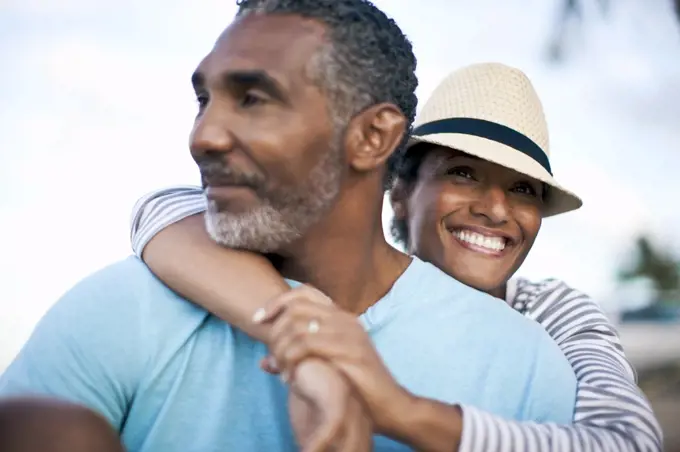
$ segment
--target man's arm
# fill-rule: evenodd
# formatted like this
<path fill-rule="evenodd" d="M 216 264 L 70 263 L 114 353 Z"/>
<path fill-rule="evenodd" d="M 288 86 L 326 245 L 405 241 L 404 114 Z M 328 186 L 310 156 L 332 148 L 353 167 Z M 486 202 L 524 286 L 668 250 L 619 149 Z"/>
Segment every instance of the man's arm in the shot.
<path fill-rule="evenodd" d="M 120 429 L 146 360 L 144 344 L 148 342 L 149 337 L 141 337 L 139 326 L 141 303 L 135 303 L 131 291 L 125 288 L 134 283 L 122 268 L 122 263 L 99 272 L 85 279 L 64 295 L 41 319 L 30 338 L 10 366 L 0 378 L 0 397 L 23 396 L 45 396 L 83 405 L 104 416 L 116 430 Z"/>
<path fill-rule="evenodd" d="M 0 400 L 0 450 L 6 452 L 125 452 L 117 433 L 106 420 L 97 414 L 81 406 L 49 399 L 33 398 L 12 398 Z"/>

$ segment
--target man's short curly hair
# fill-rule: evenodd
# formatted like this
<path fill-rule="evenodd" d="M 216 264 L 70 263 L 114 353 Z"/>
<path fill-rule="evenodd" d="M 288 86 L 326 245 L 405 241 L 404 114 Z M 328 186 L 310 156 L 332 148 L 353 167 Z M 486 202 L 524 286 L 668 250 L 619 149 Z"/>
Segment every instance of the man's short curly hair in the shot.
<path fill-rule="evenodd" d="M 345 127 L 351 118 L 370 106 L 384 102 L 394 103 L 407 118 L 407 128 L 402 142 L 388 162 L 386 188 L 391 184 L 393 174 L 404 150 L 415 115 L 417 102 L 415 92 L 418 82 L 415 74 L 416 60 L 411 43 L 394 21 L 368 0 L 239 0 L 237 17 L 252 14 L 292 14 L 321 21 L 327 27 L 329 45 L 319 52 L 311 63 L 311 77 L 328 95 L 332 109 L 331 114 L 337 127 Z"/>

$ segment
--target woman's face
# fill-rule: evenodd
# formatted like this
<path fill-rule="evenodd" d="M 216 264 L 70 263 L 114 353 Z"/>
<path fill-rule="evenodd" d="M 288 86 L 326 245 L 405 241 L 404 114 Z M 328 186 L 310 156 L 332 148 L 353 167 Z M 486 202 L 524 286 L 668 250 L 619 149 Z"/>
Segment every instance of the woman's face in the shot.
<path fill-rule="evenodd" d="M 400 206 L 398 200 L 394 202 L 395 212 L 407 221 L 410 251 L 424 260 L 432 263 L 466 285 L 500 296 L 498 292 L 522 264 L 533 244 L 541 226 L 543 187 L 540 182 L 501 166 L 444 147 L 435 147 L 429 150 L 420 167 L 417 181 L 405 191 L 406 197 Z"/>

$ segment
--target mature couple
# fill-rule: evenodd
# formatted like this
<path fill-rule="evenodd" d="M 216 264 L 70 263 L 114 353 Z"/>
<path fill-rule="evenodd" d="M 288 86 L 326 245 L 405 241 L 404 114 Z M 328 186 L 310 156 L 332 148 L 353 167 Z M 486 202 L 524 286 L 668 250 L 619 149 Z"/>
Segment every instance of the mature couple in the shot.
<path fill-rule="evenodd" d="M 3 451 L 120 450 L 119 438 L 130 451 L 293 451 L 298 443 L 305 451 L 418 450 L 436 451 L 661 450 L 661 432 L 638 387 L 614 330 L 593 301 L 556 280 L 535 283 L 510 279 L 529 252 L 544 217 L 578 208 L 581 200 L 554 182 L 548 156 L 548 135 L 540 101 L 523 73 L 495 63 L 464 68 L 445 79 L 426 103 L 412 131 L 416 102 L 415 58 L 409 42 L 395 23 L 369 2 L 361 0 L 248 0 L 240 2 L 238 15 L 197 68 L 192 79 L 199 106 L 189 146 L 201 172 L 204 189 L 178 188 L 156 192 L 139 203 L 133 223 L 133 247 L 149 268 L 133 257 L 90 276 L 66 294 L 45 316 L 20 354 L 0 380 L 0 396 L 11 396 L 0 405 L 0 447 Z M 390 187 L 394 233 L 411 254 L 395 251 L 384 238 L 381 217 L 384 189 Z"/>

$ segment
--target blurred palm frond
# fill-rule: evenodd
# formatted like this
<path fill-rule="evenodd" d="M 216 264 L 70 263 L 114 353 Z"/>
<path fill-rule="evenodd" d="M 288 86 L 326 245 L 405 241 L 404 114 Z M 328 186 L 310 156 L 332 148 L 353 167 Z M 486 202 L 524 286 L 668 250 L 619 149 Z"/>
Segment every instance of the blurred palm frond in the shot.
<path fill-rule="evenodd" d="M 618 276 L 620 281 L 627 281 L 639 278 L 646 278 L 652 282 L 657 301 L 670 302 L 676 303 L 680 301 L 677 296 L 680 289 L 680 263 L 671 256 L 653 245 L 650 238 L 644 235 L 639 237 L 636 242 L 636 256 L 632 266 L 619 272 Z"/>
<path fill-rule="evenodd" d="M 595 4 L 601 14 L 606 15 L 609 13 L 611 6 L 610 0 L 562 0 L 562 4 L 559 10 L 555 23 L 555 27 L 548 43 L 547 58 L 550 63 L 560 63 L 565 60 L 566 46 L 573 29 L 573 25 L 583 20 L 584 10 L 587 4 Z M 674 11 L 680 26 L 680 0 L 668 0 L 673 3 Z"/>

